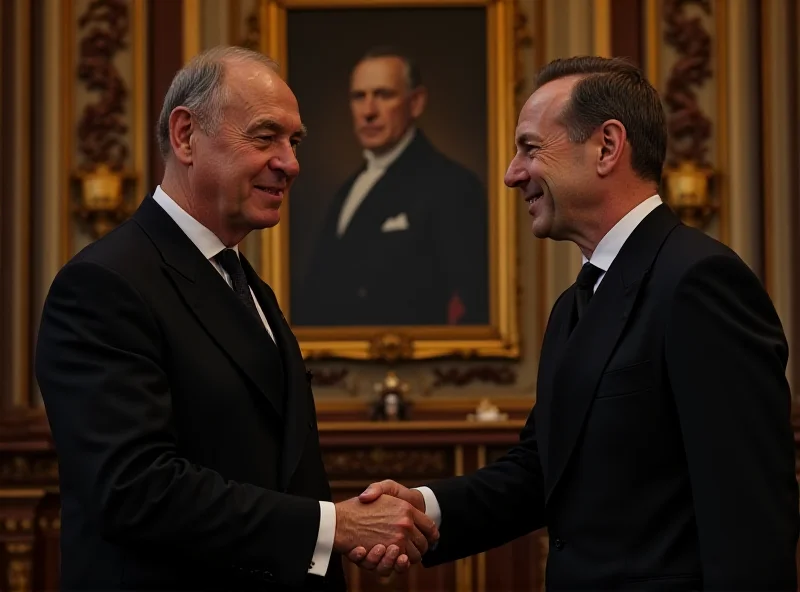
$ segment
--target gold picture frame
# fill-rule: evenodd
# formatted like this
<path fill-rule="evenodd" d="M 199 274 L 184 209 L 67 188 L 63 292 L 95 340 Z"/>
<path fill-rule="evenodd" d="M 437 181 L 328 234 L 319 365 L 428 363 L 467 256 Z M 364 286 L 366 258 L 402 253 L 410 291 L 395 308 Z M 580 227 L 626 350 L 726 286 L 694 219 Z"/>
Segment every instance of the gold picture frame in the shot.
<path fill-rule="evenodd" d="M 487 191 L 488 201 L 488 260 L 489 322 L 484 325 L 458 326 L 438 325 L 293 327 L 305 359 L 397 360 L 404 359 L 427 359 L 444 357 L 517 359 L 520 355 L 520 339 L 517 264 L 517 212 L 520 206 L 519 199 L 504 185 L 503 176 L 513 155 L 516 118 L 515 88 L 519 87 L 519 8 L 517 0 L 259 0 L 256 13 L 250 16 L 247 37 L 252 42 L 257 37 L 260 50 L 277 60 L 285 78 L 289 71 L 287 21 L 292 10 L 443 8 L 482 8 L 485 12 L 486 42 Z M 287 318 L 291 325 L 289 239 L 292 196 L 283 206 L 281 223 L 262 234 L 259 273 L 273 288 Z"/>

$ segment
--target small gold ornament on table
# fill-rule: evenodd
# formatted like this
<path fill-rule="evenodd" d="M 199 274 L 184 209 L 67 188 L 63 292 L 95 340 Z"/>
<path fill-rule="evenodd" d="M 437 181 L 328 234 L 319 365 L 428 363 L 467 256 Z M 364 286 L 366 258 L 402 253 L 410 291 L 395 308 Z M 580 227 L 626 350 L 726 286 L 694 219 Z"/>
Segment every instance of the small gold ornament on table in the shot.
<path fill-rule="evenodd" d="M 371 418 L 374 421 L 397 421 L 409 419 L 410 403 L 405 399 L 410 389 L 408 383 L 401 381 L 394 371 L 389 371 L 382 382 L 376 383 L 374 386 L 375 391 L 378 396 L 378 400 L 373 404 Z"/>

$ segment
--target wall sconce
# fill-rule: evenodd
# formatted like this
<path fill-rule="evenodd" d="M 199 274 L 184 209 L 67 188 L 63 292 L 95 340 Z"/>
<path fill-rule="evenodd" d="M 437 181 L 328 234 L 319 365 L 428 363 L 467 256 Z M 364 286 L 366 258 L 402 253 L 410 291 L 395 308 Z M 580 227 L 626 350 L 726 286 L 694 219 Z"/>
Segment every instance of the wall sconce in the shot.
<path fill-rule="evenodd" d="M 125 201 L 123 191 L 125 182 L 134 178 L 133 175 L 113 170 L 106 164 L 100 164 L 90 171 L 76 173 L 75 177 L 80 183 L 80 199 L 74 209 L 75 214 L 87 224 L 94 239 L 102 237 L 115 227 L 132 213 Z"/>
<path fill-rule="evenodd" d="M 715 171 L 707 167 L 698 166 L 694 161 L 684 160 L 675 167 L 667 167 L 664 174 L 667 199 L 668 203 L 685 224 L 701 229 L 705 227 L 720 208 L 711 197 L 710 186 Z"/>

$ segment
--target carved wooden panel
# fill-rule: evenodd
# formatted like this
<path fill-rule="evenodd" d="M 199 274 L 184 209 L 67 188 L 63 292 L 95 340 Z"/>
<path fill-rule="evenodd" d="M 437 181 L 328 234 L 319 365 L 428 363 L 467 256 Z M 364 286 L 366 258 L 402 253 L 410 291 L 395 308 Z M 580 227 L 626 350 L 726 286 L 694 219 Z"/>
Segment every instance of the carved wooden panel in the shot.
<path fill-rule="evenodd" d="M 708 142 L 711 137 L 712 125 L 710 118 L 705 114 L 699 100 L 698 92 L 712 78 L 711 57 L 711 37 L 701 16 L 687 14 L 686 5 L 695 5 L 707 15 L 711 13 L 710 0 L 664 0 L 663 8 L 664 26 L 664 40 L 676 51 L 677 57 L 671 67 L 666 84 L 664 100 L 668 108 L 668 127 L 670 138 L 670 164 L 675 166 L 682 160 L 692 161 L 701 166 L 708 166 Z"/>
<path fill-rule="evenodd" d="M 340 448 L 323 450 L 323 459 L 330 480 L 345 479 L 362 479 L 381 480 L 388 474 L 395 475 L 398 481 L 433 479 L 439 478 L 453 474 L 454 466 L 453 459 L 454 453 L 452 448 L 387 448 L 380 445 L 366 449 L 362 448 L 346 449 Z"/>
<path fill-rule="evenodd" d="M 144 2 L 140 0 L 66 0 L 60 5 L 65 23 L 63 100 L 66 106 L 64 176 L 66 203 L 64 222 L 65 246 L 62 256 L 66 259 L 87 243 L 107 233 L 131 214 L 143 197 L 147 165 L 145 137 L 153 132 L 146 127 L 145 65 L 146 58 Z"/>
<path fill-rule="evenodd" d="M 380 472 L 380 478 L 394 478 L 411 486 L 426 482 L 439 472 L 444 475 L 469 473 L 501 456 L 517 439 L 519 421 L 477 428 L 464 422 L 417 422 L 391 430 L 360 422 L 347 425 L 342 424 L 319 424 L 326 464 L 335 473 L 332 488 L 335 501 L 357 496 Z M 56 457 L 46 433 L 46 421 L 42 415 L 37 422 L 27 421 L 30 436 L 26 437 L 17 427 L 9 427 L 6 418 L 0 418 L 0 582 L 0 591 L 58 590 L 60 513 L 58 504 Z M 446 592 L 507 592 L 513 590 L 541 591 L 549 542 L 544 529 L 489 552 L 454 563 L 428 569 L 415 566 L 403 577 L 379 578 L 345 562 L 350 591 L 367 592 L 388 590 Z M 794 418 L 796 447 L 800 450 L 800 413 Z M 408 458 L 420 463 L 417 469 L 410 460 L 401 460 L 406 450 L 412 451 Z M 438 425 L 438 429 L 425 429 L 427 423 Z M 800 458 L 798 454 L 798 477 L 800 473 Z"/>
<path fill-rule="evenodd" d="M 718 10 L 720 3 L 709 0 L 662 0 L 662 19 L 661 26 L 665 52 L 670 59 L 663 90 L 663 100 L 666 107 L 669 138 L 667 161 L 664 173 L 667 200 L 685 223 L 704 229 L 718 212 L 725 210 L 719 185 L 715 185 L 725 148 L 722 134 L 728 125 L 724 120 L 726 90 L 719 82 L 722 71 L 713 59 L 724 44 L 716 43 L 711 31 L 716 27 L 724 29 L 724 10 Z M 715 126 L 718 131 L 716 143 L 711 142 Z M 712 120 L 712 113 L 716 114 L 717 121 Z"/>

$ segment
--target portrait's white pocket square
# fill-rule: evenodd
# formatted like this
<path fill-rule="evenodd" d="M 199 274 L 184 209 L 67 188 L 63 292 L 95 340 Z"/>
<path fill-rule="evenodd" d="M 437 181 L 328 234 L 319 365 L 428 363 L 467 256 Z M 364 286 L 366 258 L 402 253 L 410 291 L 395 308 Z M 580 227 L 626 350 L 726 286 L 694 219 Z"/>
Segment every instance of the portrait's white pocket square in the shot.
<path fill-rule="evenodd" d="M 407 216 L 405 212 L 404 212 L 392 217 L 387 218 L 383 223 L 380 230 L 385 233 L 406 230 L 409 228 L 409 224 Z"/>

